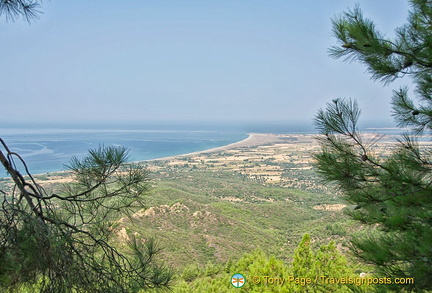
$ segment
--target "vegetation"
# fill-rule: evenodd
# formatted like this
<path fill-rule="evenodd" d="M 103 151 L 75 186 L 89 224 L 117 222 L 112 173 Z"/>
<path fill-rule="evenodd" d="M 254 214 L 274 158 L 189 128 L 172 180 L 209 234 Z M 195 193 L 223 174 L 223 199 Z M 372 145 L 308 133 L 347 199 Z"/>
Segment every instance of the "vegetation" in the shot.
<path fill-rule="evenodd" d="M 180 268 L 192 263 L 202 266 L 209 262 L 222 263 L 230 259 L 236 260 L 245 252 L 250 252 L 259 247 L 266 253 L 272 253 L 283 259 L 291 255 L 298 240 L 307 232 L 312 233 L 318 243 L 324 243 L 341 236 L 351 229 L 356 229 L 341 211 L 327 211 L 314 208 L 319 204 L 327 202 L 327 196 L 309 193 L 299 190 L 290 190 L 283 188 L 263 185 L 258 181 L 225 171 L 213 172 L 198 171 L 190 172 L 187 166 L 183 169 L 177 169 L 174 174 L 167 174 L 162 178 L 153 179 L 154 188 L 150 191 L 150 196 L 146 201 L 147 207 L 138 211 L 129 219 L 125 218 L 119 225 L 117 229 L 125 231 L 134 231 L 142 235 L 150 235 L 159 240 L 164 249 L 163 256 L 174 268 Z"/>
<path fill-rule="evenodd" d="M 205 157 L 183 158 L 172 164 L 154 164 L 157 186 L 150 190 L 148 170 L 141 165 L 126 164 L 127 152 L 124 148 L 99 148 L 82 160 L 74 158 L 69 165 L 73 180 L 60 188 L 56 185 L 45 188 L 38 184 L 19 155 L 15 153 L 0 139 L 5 151 L 0 151 L 0 161 L 11 176 L 11 180 L 1 180 L 0 186 L 13 188 L 1 188 L 0 229 L 0 290 L 27 292 L 125 292 L 156 291 L 172 285 L 173 272 L 154 258 L 158 255 L 177 269 L 177 282 L 170 288 L 175 292 L 232 292 L 229 277 L 236 273 L 244 273 L 247 281 L 242 290 L 246 292 L 370 292 L 381 288 L 363 285 L 356 281 L 345 284 L 339 280 L 361 280 L 357 263 L 346 259 L 341 253 L 347 236 L 358 230 L 360 226 L 348 220 L 339 210 L 344 207 L 335 193 L 317 184 L 316 173 L 310 169 L 310 154 L 304 155 L 300 147 L 287 156 L 287 148 L 276 154 L 262 144 L 258 160 L 256 150 L 244 149 L 239 153 L 224 152 Z M 316 123 L 324 137 L 320 139 L 322 150 L 315 156 L 319 172 L 327 182 L 336 184 L 349 203 L 348 214 L 354 219 L 370 225 L 365 232 L 352 241 L 355 254 L 378 268 L 383 276 L 414 277 L 416 282 L 394 290 L 416 290 L 431 289 L 432 230 L 431 193 L 431 152 L 418 144 L 415 136 L 432 129 L 432 104 L 431 49 L 432 3 L 427 0 L 413 0 L 409 24 L 397 30 L 397 39 L 391 40 L 377 32 L 373 23 L 363 17 L 358 7 L 333 22 L 335 35 L 343 46 L 333 48 L 331 53 L 335 58 L 346 57 L 364 62 L 374 78 L 387 83 L 405 75 L 412 76 L 420 102 L 417 106 L 408 96 L 408 90 L 402 87 L 393 97 L 394 115 L 400 126 L 412 126 L 412 132 L 406 134 L 395 149 L 384 155 L 373 155 L 373 143 L 365 143 L 357 128 L 360 111 L 355 101 L 336 99 L 317 115 Z M 0 14 L 11 20 L 21 16 L 28 21 L 38 18 L 40 1 L 26 0 L 0 0 Z M 285 143 L 301 145 L 304 141 L 286 137 Z M 23 176 L 16 167 L 21 163 L 28 176 Z M 152 239 L 157 236 L 165 250 Z M 303 234 L 300 245 L 294 247 Z M 338 239 L 339 250 L 333 240 Z"/>
<path fill-rule="evenodd" d="M 14 20 L 21 16 L 28 22 L 38 18 L 40 13 L 41 13 L 38 9 L 42 1 L 34 0 L 0 0 L 0 16 L 4 14 L 8 20 L 9 19 Z"/>
<path fill-rule="evenodd" d="M 27 166 L 20 156 L 9 149 L 2 139 L 0 140 L 6 152 L 6 157 L 0 150 L 0 161 L 9 173 L 15 184 L 11 192 L 1 191 L 0 229 L 0 288 L 12 291 L 34 286 L 42 292 L 137 292 L 144 288 L 167 287 L 172 277 L 171 271 L 157 262 L 155 256 L 160 251 L 156 243 L 150 239 L 144 241 L 137 235 L 128 241 L 128 249 L 122 252 L 113 243 L 112 238 L 115 227 L 115 220 L 137 207 L 142 207 L 142 196 L 148 189 L 147 181 L 148 177 L 147 171 L 141 166 L 125 163 L 127 159 L 127 151 L 123 148 L 108 147 L 91 150 L 89 156 L 81 160 L 73 158 L 69 167 L 74 175 L 74 181 L 66 185 L 59 193 L 47 194 L 28 172 L 29 180 L 25 179 L 17 169 L 15 159 L 21 162 L 28 173 Z"/>
<path fill-rule="evenodd" d="M 156 161 L 160 169 L 150 182 L 152 186 L 142 199 L 146 204 L 145 208 L 134 209 L 130 216 L 119 217 L 114 220 L 112 233 L 113 245 L 120 249 L 126 248 L 128 242 L 138 235 L 148 238 L 156 238 L 163 250 L 159 256 L 176 270 L 178 282 L 173 283 L 173 291 L 181 280 L 189 281 L 182 277 L 188 274 L 195 275 L 202 281 L 215 277 L 211 275 L 208 279 L 201 279 L 204 273 L 208 274 L 216 270 L 221 274 L 226 274 L 224 282 L 229 285 L 229 273 L 220 271 L 229 263 L 235 263 L 245 254 L 250 254 L 258 248 L 266 255 L 270 255 L 286 264 L 291 262 L 294 249 L 304 233 L 313 235 L 313 248 L 318 247 L 334 240 L 344 244 L 346 235 L 358 228 L 343 215 L 341 210 L 325 210 L 315 208 L 325 203 L 340 204 L 341 200 L 325 195 L 279 187 L 272 184 L 264 185 L 258 180 L 225 170 L 217 171 L 192 170 L 188 167 L 176 168 L 172 171 L 164 171 L 170 169 L 169 163 L 164 170 L 161 163 Z M 41 181 L 47 191 L 58 194 L 59 184 L 51 184 Z M 60 175 L 50 174 L 40 177 L 56 180 Z M 3 189 L 7 191 L 11 184 L 4 181 Z M 152 169 L 152 163 L 148 163 L 148 168 Z"/>
<path fill-rule="evenodd" d="M 392 40 L 384 37 L 382 33 L 377 31 L 373 22 L 365 18 L 358 7 L 333 21 L 334 34 L 342 46 L 332 48 L 331 53 L 335 58 L 344 57 L 348 60 L 358 60 L 366 66 L 374 79 L 388 84 L 397 78 L 407 76 L 411 77 L 416 87 L 415 92 L 418 103 L 409 98 L 407 87 L 394 92 L 393 99 L 393 115 L 400 126 L 408 127 L 410 130 L 402 136 L 392 152 L 386 157 L 374 154 L 371 148 L 374 142 L 365 143 L 357 128 L 360 111 L 356 102 L 352 100 L 336 99 L 317 114 L 315 122 L 323 136 L 320 140 L 322 151 L 316 155 L 318 171 L 327 182 L 336 183 L 349 203 L 355 204 L 355 208 L 349 211 L 350 217 L 369 225 L 366 231 L 353 240 L 353 252 L 367 262 L 374 264 L 383 276 L 414 277 L 415 281 L 411 289 L 415 290 L 432 289 L 432 193 L 431 180 L 432 170 L 431 149 L 423 147 L 418 142 L 419 134 L 432 131 L 432 2 L 425 0 L 412 0 L 408 23 L 404 26 L 396 29 L 396 38 Z"/>
<path fill-rule="evenodd" d="M 356 284 L 333 284 L 324 278 L 317 280 L 316 276 L 333 276 L 333 278 L 346 278 L 359 279 L 354 267 L 350 266 L 345 258 L 337 249 L 333 241 L 314 250 L 311 246 L 311 237 L 306 233 L 294 253 L 293 261 L 289 264 L 277 258 L 273 255 L 270 256 L 259 249 L 245 254 L 237 261 L 229 261 L 222 265 L 217 266 L 210 264 L 203 268 L 190 266 L 183 271 L 177 283 L 173 288 L 173 292 L 177 293 L 196 292 L 232 292 L 232 286 L 229 278 L 236 273 L 244 274 L 246 281 L 241 292 L 344 292 L 361 291 L 363 287 L 360 283 Z"/>

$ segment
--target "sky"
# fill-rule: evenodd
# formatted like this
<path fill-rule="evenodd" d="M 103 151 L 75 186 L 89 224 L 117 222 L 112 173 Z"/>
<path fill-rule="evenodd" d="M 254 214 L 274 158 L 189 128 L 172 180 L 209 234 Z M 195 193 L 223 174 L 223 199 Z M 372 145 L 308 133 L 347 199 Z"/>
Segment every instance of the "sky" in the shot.
<path fill-rule="evenodd" d="M 40 19 L 29 24 L 22 20 L 8 21 L 2 15 L 0 19 L 0 102 L 1 108 L 0 123 L 40 123 L 56 125 L 63 123 L 136 123 L 163 122 L 177 123 L 232 122 L 311 122 L 317 111 L 333 99 L 340 97 L 356 99 L 362 109 L 362 120 L 393 125 L 390 102 L 392 91 L 402 85 L 409 84 L 409 80 L 401 80 L 387 86 L 371 80 L 363 65 L 335 60 L 328 56 L 328 48 L 338 44 L 332 34 L 331 19 L 359 3 L 366 17 L 375 21 L 378 28 L 388 36 L 394 35 L 394 29 L 406 22 L 409 5 L 405 0 L 308 0 L 223 0 L 145 1 L 139 0 L 117 1 L 52 0 L 42 2 Z"/>

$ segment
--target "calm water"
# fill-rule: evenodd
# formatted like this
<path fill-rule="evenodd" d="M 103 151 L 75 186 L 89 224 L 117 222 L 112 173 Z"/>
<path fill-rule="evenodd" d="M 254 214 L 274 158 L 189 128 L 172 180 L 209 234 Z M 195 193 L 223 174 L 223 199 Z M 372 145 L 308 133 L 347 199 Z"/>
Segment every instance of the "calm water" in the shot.
<path fill-rule="evenodd" d="M 68 127 L 54 129 L 40 126 L 14 128 L 0 127 L 0 136 L 7 144 L 11 150 L 21 155 L 26 162 L 31 173 L 35 174 L 66 170 L 64 165 L 69 163 L 71 156 L 82 158 L 87 154 L 89 149 L 97 148 L 102 145 L 107 146 L 124 146 L 129 149 L 130 161 L 142 161 L 205 150 L 237 142 L 246 138 L 250 132 L 263 133 L 315 133 L 314 127 L 309 123 L 303 124 L 283 123 L 265 124 L 261 123 L 256 125 L 195 125 L 177 125 L 149 126 L 145 130 L 138 127 L 123 127 L 123 129 L 100 129 L 84 129 L 76 129 Z M 0 177 L 8 176 L 1 165 L 0 167 Z M 22 166 L 17 165 L 19 170 L 23 170 Z"/>
<path fill-rule="evenodd" d="M 204 150 L 229 144 L 247 138 L 247 133 L 239 131 L 220 131 L 210 130 L 206 131 L 170 130 L 105 130 L 41 129 L 14 129 L 0 129 L 4 133 L 0 135 L 11 150 L 21 155 L 28 165 L 30 172 L 34 174 L 65 170 L 64 165 L 69 163 L 71 156 L 84 157 L 90 149 L 97 148 L 102 145 L 107 146 L 124 146 L 129 149 L 130 161 L 141 161 Z M 0 177 L 7 176 L 6 172 L 1 169 Z"/>

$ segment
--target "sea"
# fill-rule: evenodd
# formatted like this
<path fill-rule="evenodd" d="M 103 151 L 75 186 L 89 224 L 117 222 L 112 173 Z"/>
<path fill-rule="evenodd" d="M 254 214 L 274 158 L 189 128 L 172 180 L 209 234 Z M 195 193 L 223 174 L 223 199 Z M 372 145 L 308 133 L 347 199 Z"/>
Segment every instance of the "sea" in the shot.
<path fill-rule="evenodd" d="M 71 157 L 83 158 L 88 154 L 88 150 L 97 148 L 101 146 L 125 146 L 129 151 L 129 161 L 144 161 L 206 150 L 226 145 L 246 139 L 250 133 L 317 133 L 311 123 L 280 123 L 226 124 L 189 124 L 137 125 L 107 126 L 95 125 L 79 126 L 71 125 L 54 127 L 50 125 L 27 125 L 0 127 L 0 136 L 11 151 L 20 155 L 25 162 L 31 174 L 39 174 L 66 170 Z M 18 160 L 13 159 L 20 173 L 24 173 L 24 167 Z M 6 171 L 0 167 L 0 178 L 8 176 Z M 2 145 L 0 150 L 5 151 Z"/>

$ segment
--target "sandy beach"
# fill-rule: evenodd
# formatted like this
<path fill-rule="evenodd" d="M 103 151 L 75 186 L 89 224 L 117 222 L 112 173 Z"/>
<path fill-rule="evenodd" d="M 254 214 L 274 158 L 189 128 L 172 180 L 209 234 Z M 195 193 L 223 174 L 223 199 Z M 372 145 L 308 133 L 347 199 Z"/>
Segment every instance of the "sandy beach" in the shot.
<path fill-rule="evenodd" d="M 182 157 L 202 154 L 206 154 L 220 151 L 224 151 L 238 148 L 242 148 L 253 147 L 265 144 L 275 143 L 276 142 L 281 141 L 284 135 L 277 134 L 249 133 L 247 138 L 243 140 L 223 146 L 218 147 L 200 151 L 184 154 L 172 156 L 165 157 L 144 161 L 139 161 L 141 162 L 162 161 L 169 160 Z"/>
<path fill-rule="evenodd" d="M 294 176 L 290 181 L 289 185 L 293 186 L 297 173 L 306 172 L 312 168 L 312 153 L 317 150 L 319 146 L 314 134 L 282 134 L 250 133 L 247 138 L 238 142 L 223 146 L 206 150 L 180 155 L 151 160 L 145 162 L 150 171 L 162 172 L 172 171 L 178 169 L 189 168 L 205 170 L 238 172 L 239 173 L 252 178 L 258 178 L 264 182 L 276 184 L 284 184 L 287 172 Z M 302 180 L 299 184 L 303 184 Z"/>
<path fill-rule="evenodd" d="M 231 150 L 235 150 L 243 148 L 250 148 L 257 147 L 261 145 L 265 145 L 275 143 L 282 140 L 285 135 L 275 134 L 249 133 L 247 138 L 237 142 L 222 146 L 205 150 L 189 153 L 165 157 L 149 160 L 138 161 L 134 163 L 142 163 L 161 162 L 165 161 L 168 162 L 172 162 L 181 158 L 197 156 L 198 155 L 208 155 L 212 153 L 216 153 Z M 54 172 L 38 174 L 32 174 L 37 177 L 43 176 L 43 180 L 44 184 L 53 183 L 67 183 L 72 181 L 71 177 L 70 172 L 66 171 L 57 171 L 59 172 Z"/>
<path fill-rule="evenodd" d="M 135 162 L 145 165 L 149 171 L 159 175 L 168 176 L 174 172 L 181 172 L 189 170 L 197 171 L 198 170 L 216 172 L 234 172 L 261 182 L 265 184 L 274 184 L 285 187 L 317 192 L 328 192 L 320 183 L 320 178 L 313 172 L 314 164 L 313 153 L 318 152 L 320 148 L 316 134 L 284 134 L 250 133 L 247 138 L 237 142 L 218 147 L 200 151 L 155 159 Z M 68 183 L 72 178 L 70 172 L 55 172 L 36 175 L 42 184 L 59 183 Z M 390 153 L 394 144 L 394 137 L 387 136 L 374 145 L 374 151 L 386 155 Z M 365 134 L 365 140 L 369 139 L 375 134 Z M 425 145 L 431 145 L 429 140 Z"/>

